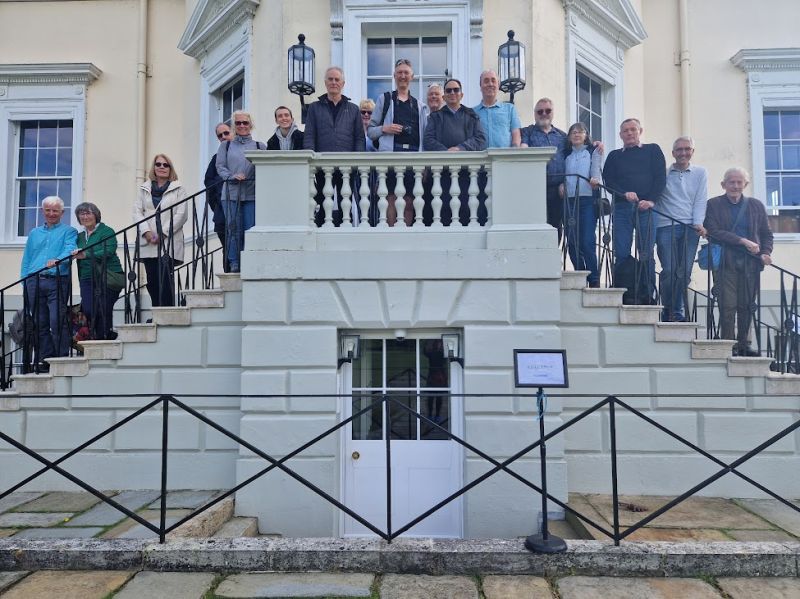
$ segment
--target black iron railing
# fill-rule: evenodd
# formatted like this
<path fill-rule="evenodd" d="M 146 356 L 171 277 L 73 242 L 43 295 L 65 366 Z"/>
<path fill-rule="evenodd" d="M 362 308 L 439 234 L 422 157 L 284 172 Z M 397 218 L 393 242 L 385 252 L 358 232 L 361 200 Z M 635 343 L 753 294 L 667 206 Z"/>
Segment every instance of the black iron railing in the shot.
<path fill-rule="evenodd" d="M 723 461 L 614 395 L 606 397 L 503 460 L 496 459 L 443 426 L 390 395 L 372 396 L 370 404 L 279 458 L 273 456 L 220 425 L 173 395 L 161 395 L 54 461 L 1 431 L 0 439 L 42 464 L 42 468 L 0 493 L 0 500 L 27 485 L 48 472 L 55 472 L 156 534 L 163 544 L 167 534 L 260 478 L 277 469 L 361 524 L 376 535 L 390 542 L 501 471 L 515 479 L 539 497 L 543 497 L 610 538 L 616 545 L 657 518 L 726 475 L 733 475 L 798 513 L 799 506 L 741 471 L 742 466 L 800 427 L 800 420 L 784 428 L 751 449 L 744 449 L 740 457 L 731 461 Z M 401 526 L 394 527 L 392 520 L 392 443 L 391 408 L 397 408 L 484 460 L 491 466 L 488 470 Z M 720 469 L 623 530 L 620 522 L 620 487 L 618 477 L 618 446 L 617 413 L 621 408 L 674 440 L 695 454 L 705 457 Z M 386 453 L 386 521 L 384 527 L 367 519 L 291 468 L 288 462 L 327 437 L 341 432 L 358 418 L 386 405 L 383 428 Z M 89 483 L 65 469 L 63 463 L 108 435 L 149 411 L 161 409 L 160 515 L 158 526 L 121 505 Z M 238 484 L 170 525 L 166 524 L 167 495 L 169 487 L 169 420 L 172 407 L 188 414 L 250 451 L 266 463 L 264 467 Z M 542 486 L 537 484 L 513 469 L 512 465 L 588 417 L 605 410 L 608 414 L 608 428 L 610 443 L 609 470 L 613 514 L 611 528 L 579 512 L 554 495 L 543 491 L 547 485 L 546 469 L 542 468 Z M 349 402 L 352 396 L 322 395 L 317 397 L 334 397 Z M 726 397 L 719 395 L 702 395 L 702 397 Z M 296 397 L 283 395 L 258 397 Z M 451 397 L 467 397 L 476 395 L 455 395 Z"/>

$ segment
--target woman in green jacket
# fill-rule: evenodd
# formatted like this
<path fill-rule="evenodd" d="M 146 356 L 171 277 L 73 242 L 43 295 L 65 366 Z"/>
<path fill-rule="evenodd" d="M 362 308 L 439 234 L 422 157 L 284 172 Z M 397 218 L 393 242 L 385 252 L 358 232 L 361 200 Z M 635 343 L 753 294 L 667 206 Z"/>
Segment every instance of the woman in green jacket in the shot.
<path fill-rule="evenodd" d="M 115 339 L 117 334 L 111 330 L 113 322 L 113 309 L 126 280 L 117 253 L 117 242 L 114 230 L 101 222 L 101 212 L 94 203 L 83 202 L 75 208 L 76 217 L 85 230 L 78 234 L 77 245 L 78 249 L 72 254 L 77 258 L 81 298 L 81 309 L 87 318 L 92 340 Z"/>

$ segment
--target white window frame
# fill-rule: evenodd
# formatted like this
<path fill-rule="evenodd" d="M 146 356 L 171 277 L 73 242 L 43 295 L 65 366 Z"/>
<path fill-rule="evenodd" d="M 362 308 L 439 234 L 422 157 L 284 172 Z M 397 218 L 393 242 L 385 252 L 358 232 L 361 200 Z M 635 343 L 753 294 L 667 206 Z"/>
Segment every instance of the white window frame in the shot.
<path fill-rule="evenodd" d="M 13 201 L 7 202 L 0 211 L 0 245 L 7 247 L 23 247 L 27 238 L 17 236 L 18 201 L 15 184 L 18 165 L 18 122 L 29 120 L 71 120 L 73 125 L 72 188 L 71 206 L 75 206 L 83 201 L 83 186 L 86 115 L 86 87 L 101 75 L 101 71 L 92 63 L 45 63 L 47 64 L 0 65 L 0 165 L 0 192 Z M 70 210 L 69 221 L 74 222 L 74 216 Z"/>
<path fill-rule="evenodd" d="M 733 64 L 743 70 L 747 75 L 751 140 L 751 187 L 753 196 L 766 203 L 766 172 L 764 148 L 764 135 L 763 116 L 764 110 L 785 109 L 800 110 L 800 48 L 783 48 L 775 49 L 765 48 L 763 49 L 742 49 L 730 59 Z M 800 241 L 800 233 L 775 233 L 776 238 L 789 240 Z"/>
<path fill-rule="evenodd" d="M 412 27 L 433 27 L 431 35 L 448 35 L 450 76 L 460 79 L 465 85 L 464 105 L 472 106 L 480 101 L 477 85 L 471 87 L 467 82 L 478 81 L 483 59 L 482 26 L 483 0 L 428 0 L 425 4 L 404 2 L 380 3 L 375 0 L 333 0 L 331 20 L 332 36 L 331 51 L 332 63 L 341 65 L 345 72 L 346 85 L 344 93 L 356 103 L 366 96 L 366 38 L 371 37 L 381 37 L 387 34 L 402 35 Z M 436 29 L 438 23 L 442 28 Z"/>

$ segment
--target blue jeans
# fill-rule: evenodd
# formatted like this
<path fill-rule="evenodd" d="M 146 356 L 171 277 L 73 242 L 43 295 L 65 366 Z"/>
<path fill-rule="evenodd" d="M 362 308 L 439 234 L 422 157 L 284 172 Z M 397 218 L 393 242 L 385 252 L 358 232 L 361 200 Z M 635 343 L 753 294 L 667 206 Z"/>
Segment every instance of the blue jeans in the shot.
<path fill-rule="evenodd" d="M 72 339 L 70 322 L 68 316 L 69 288 L 70 276 L 39 276 L 27 280 L 25 284 L 25 290 L 27 309 L 33 320 L 37 337 L 38 349 L 35 359 L 40 362 L 52 357 L 63 357 L 69 354 Z"/>
<path fill-rule="evenodd" d="M 643 269 L 642 275 L 646 277 L 647 287 L 651 296 L 655 296 L 655 267 L 654 254 L 655 236 L 653 212 L 651 210 L 639 211 L 635 203 L 624 201 L 615 201 L 613 208 L 613 215 L 612 243 L 615 260 L 615 266 L 624 258 L 630 256 L 635 231 L 637 254 Z"/>
<path fill-rule="evenodd" d="M 227 258 L 231 269 L 238 271 L 240 266 L 240 255 L 244 247 L 244 237 L 245 231 L 253 227 L 255 223 L 255 201 L 242 201 L 222 199 L 222 204 L 226 221 L 226 232 Z"/>
<path fill-rule="evenodd" d="M 660 293 L 661 303 L 663 307 L 662 316 L 662 321 L 681 321 L 685 319 L 685 299 L 699 240 L 699 235 L 691 225 L 672 224 L 657 228 L 656 240 L 657 244 L 657 250 L 662 269 L 660 276 Z"/>
<path fill-rule="evenodd" d="M 595 229 L 597 221 L 597 209 L 594 198 L 590 196 L 580 196 L 577 200 L 573 198 L 567 198 L 564 203 L 564 221 L 569 254 L 571 262 L 576 270 L 588 270 L 590 273 L 587 280 L 591 284 L 599 283 L 599 274 L 596 251 L 596 240 Z"/>

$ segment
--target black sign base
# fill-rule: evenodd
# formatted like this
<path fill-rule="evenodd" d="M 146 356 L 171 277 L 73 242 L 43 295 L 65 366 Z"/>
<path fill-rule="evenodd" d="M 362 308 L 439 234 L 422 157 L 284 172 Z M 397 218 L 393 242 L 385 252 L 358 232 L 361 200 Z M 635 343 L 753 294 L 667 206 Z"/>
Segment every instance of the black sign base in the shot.
<path fill-rule="evenodd" d="M 565 541 L 559 537 L 553 535 L 549 535 L 545 539 L 542 534 L 536 534 L 527 537 L 524 544 L 529 551 L 540 553 L 559 553 L 567 551 L 567 546 Z"/>

